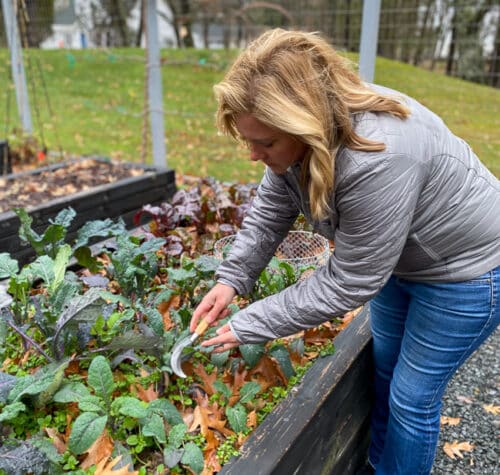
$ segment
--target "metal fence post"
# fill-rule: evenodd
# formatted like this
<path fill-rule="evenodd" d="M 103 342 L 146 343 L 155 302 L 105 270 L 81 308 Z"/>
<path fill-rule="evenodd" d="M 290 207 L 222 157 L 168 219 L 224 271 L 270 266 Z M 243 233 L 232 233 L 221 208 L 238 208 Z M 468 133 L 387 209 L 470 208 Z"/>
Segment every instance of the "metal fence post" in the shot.
<path fill-rule="evenodd" d="M 17 24 L 17 20 L 12 7 L 12 0 L 2 0 L 3 15 L 8 46 L 10 51 L 11 65 L 13 79 L 15 87 L 18 110 L 21 123 L 24 131 L 31 135 L 33 131 L 25 74 L 22 56 L 22 52 Z"/>
<path fill-rule="evenodd" d="M 368 82 L 374 82 L 375 62 L 377 50 L 378 35 L 379 23 L 381 0 L 364 0 L 363 5 L 362 22 L 360 48 L 359 67 L 359 73 L 362 79 Z"/>
<path fill-rule="evenodd" d="M 147 14 L 146 19 L 147 51 L 148 53 L 147 58 L 149 70 L 148 79 L 148 93 L 152 143 L 153 159 L 154 165 L 162 168 L 167 166 L 165 139 L 163 102 L 160 55 L 160 51 L 158 37 L 158 28 L 156 6 L 156 0 L 147 0 L 146 3 Z"/>

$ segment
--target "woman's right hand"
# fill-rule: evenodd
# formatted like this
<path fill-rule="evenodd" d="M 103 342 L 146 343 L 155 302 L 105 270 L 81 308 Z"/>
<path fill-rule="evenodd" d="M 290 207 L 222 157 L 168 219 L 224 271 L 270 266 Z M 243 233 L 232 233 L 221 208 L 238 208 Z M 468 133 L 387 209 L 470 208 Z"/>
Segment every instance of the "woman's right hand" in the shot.
<path fill-rule="evenodd" d="M 190 331 L 193 333 L 201 318 L 203 318 L 211 324 L 229 315 L 230 311 L 227 307 L 232 301 L 236 294 L 234 287 L 221 283 L 217 283 L 205 296 L 195 310 L 190 323 Z"/>

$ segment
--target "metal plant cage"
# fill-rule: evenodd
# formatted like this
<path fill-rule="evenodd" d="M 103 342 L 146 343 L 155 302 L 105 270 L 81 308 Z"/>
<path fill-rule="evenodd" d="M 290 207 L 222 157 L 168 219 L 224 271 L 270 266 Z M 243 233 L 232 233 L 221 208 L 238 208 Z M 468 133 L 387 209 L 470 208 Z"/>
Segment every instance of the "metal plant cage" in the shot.
<path fill-rule="evenodd" d="M 307 231 L 290 231 L 276 251 L 275 256 L 279 261 L 286 262 L 294 267 L 295 270 L 311 267 L 315 268 L 326 264 L 330 255 L 330 244 L 328 240 L 320 235 Z M 220 260 L 224 259 L 228 253 L 235 238 L 235 234 L 217 240 L 214 245 L 214 257 Z"/>

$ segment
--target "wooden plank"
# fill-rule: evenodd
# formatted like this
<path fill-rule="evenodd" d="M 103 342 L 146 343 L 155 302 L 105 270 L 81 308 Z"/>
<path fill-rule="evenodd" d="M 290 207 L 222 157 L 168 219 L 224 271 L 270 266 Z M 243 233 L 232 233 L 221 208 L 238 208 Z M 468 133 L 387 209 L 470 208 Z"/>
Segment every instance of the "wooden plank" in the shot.
<path fill-rule="evenodd" d="M 369 431 L 370 427 L 370 418 L 368 413 L 363 424 L 355 434 L 353 438 L 348 445 L 347 449 L 337 461 L 334 467 L 330 473 L 330 475 L 350 475 L 354 474 L 366 463 L 370 439 L 370 435 Z"/>
<path fill-rule="evenodd" d="M 351 472 L 338 470 L 338 465 L 345 453 L 360 449 L 355 445 L 360 431 L 364 430 L 371 407 L 371 385 L 363 382 L 369 381 L 371 376 L 369 358 L 371 351 L 370 346 L 367 346 L 346 373 L 305 429 L 299 435 L 288 453 L 281 459 L 272 473 L 278 475 L 296 473 L 315 473 L 320 474 L 339 473 L 346 475 Z"/>
<path fill-rule="evenodd" d="M 355 418 L 360 429 L 365 428 L 364 421 L 368 416 L 371 402 L 369 377 L 370 371 L 370 349 L 371 337 L 369 323 L 369 312 L 367 307 L 334 339 L 335 353 L 328 357 L 319 359 L 307 372 L 301 384 L 292 390 L 288 397 L 275 408 L 243 445 L 240 456 L 224 466 L 220 474 L 254 475 L 257 466 L 259 475 L 273 474 L 312 473 L 329 473 L 321 470 L 334 470 L 335 460 L 341 460 L 345 452 L 339 451 L 333 455 L 333 463 L 331 452 L 335 445 L 337 432 L 342 431 L 346 424 L 346 417 Z M 361 402 L 350 408 L 352 415 L 344 414 L 338 408 L 351 397 L 359 397 Z M 354 434 L 351 439 L 356 440 L 358 435 Z M 328 441 L 321 442 L 326 436 Z"/>
<path fill-rule="evenodd" d="M 54 171 L 67 166 L 73 164 L 88 160 L 92 160 L 113 166 L 109 159 L 102 157 L 87 157 L 82 157 L 66 160 L 66 161 L 39 167 L 34 169 L 9 174 L 3 177 L 10 180 L 14 180 L 26 176 L 39 174 L 48 171 Z M 122 162 L 119 164 L 125 168 L 143 169 L 146 172 L 164 172 L 162 171 L 172 172 L 172 169 L 160 168 L 145 164 L 129 162 Z"/>

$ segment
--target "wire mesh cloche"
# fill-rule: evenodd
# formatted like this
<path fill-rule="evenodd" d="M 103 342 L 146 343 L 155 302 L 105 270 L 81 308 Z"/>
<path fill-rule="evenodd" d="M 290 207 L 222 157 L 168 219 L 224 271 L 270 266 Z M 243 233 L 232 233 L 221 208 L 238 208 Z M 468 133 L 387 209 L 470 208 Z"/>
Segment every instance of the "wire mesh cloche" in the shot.
<path fill-rule="evenodd" d="M 289 263 L 297 270 L 309 267 L 317 267 L 325 265 L 330 255 L 330 245 L 328 240 L 320 235 L 307 231 L 290 231 L 276 251 L 275 256 L 278 260 Z M 214 245 L 214 257 L 221 260 L 227 255 L 235 238 L 235 234 L 217 240 Z"/>

